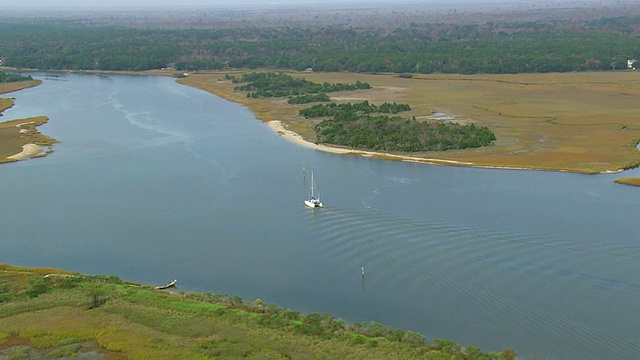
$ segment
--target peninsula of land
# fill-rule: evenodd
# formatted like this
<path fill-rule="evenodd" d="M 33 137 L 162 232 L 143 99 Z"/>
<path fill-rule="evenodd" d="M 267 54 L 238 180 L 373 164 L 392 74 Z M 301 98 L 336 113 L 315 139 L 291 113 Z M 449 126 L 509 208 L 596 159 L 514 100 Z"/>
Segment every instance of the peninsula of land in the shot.
<path fill-rule="evenodd" d="M 42 134 L 37 130 L 37 126 L 44 124 L 49 120 L 46 116 L 40 116 L 24 119 L 18 119 L 10 121 L 0 122 L 0 163 L 10 162 L 29 159 L 37 157 L 45 156 L 53 151 L 51 147 L 57 140 Z M 6 83 L 0 83 L 0 94 L 16 91 L 39 85 L 41 83 L 40 79 Z M 13 99 L 0 98 L 0 116 L 7 109 L 13 106 Z"/>
<path fill-rule="evenodd" d="M 412 110 L 405 115 L 428 121 L 440 121 L 487 126 L 496 133 L 495 145 L 473 149 L 414 153 L 387 153 L 349 149 L 316 143 L 314 127 L 318 120 L 307 119 L 297 113 L 309 104 L 292 105 L 282 98 L 249 98 L 245 92 L 233 90 L 237 85 L 225 78 L 226 74 L 240 75 L 249 71 L 194 72 L 177 80 L 182 84 L 193 86 L 246 106 L 280 135 L 303 146 L 334 153 L 407 161 L 452 165 L 498 168 L 564 171 L 592 174 L 601 173 L 615 173 L 640 165 L 640 153 L 636 147 L 640 138 L 640 116 L 635 109 L 640 90 L 640 72 L 600 72 L 494 75 L 417 75 L 407 78 L 392 74 L 373 74 L 293 72 L 287 74 L 319 83 L 352 83 L 358 81 L 370 83 L 372 89 L 331 93 L 331 101 L 340 102 L 367 101 L 371 103 L 394 102 L 408 103 Z"/>

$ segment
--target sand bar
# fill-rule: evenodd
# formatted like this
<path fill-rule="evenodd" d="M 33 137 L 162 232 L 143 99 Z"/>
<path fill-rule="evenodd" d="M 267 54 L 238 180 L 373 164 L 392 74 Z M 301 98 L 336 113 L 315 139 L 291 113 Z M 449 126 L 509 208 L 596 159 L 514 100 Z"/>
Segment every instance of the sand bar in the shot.
<path fill-rule="evenodd" d="M 42 154 L 44 150 L 43 147 L 38 145 L 29 143 L 22 146 L 23 150 L 19 153 L 6 157 L 14 160 L 23 160 L 32 158 Z"/>

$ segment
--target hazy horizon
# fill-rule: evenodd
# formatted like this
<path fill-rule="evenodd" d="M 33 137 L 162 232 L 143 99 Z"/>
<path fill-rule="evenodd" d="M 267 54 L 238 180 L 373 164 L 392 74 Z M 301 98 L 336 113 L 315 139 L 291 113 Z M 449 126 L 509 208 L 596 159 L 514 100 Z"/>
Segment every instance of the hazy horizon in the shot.
<path fill-rule="evenodd" d="M 171 0 L 140 0 L 133 2 L 129 0 L 112 0 L 108 2 L 89 2 L 85 0 L 64 0 L 53 3 L 49 0 L 28 0 L 14 1 L 0 0 L 2 8 L 27 9 L 50 9 L 73 8 L 147 8 L 170 7 L 178 8 L 183 7 L 235 7 L 285 5 L 347 5 L 351 4 L 358 5 L 369 5 L 384 4 L 388 5 L 408 3 L 417 4 L 481 4 L 514 3 L 522 2 L 526 0 L 401 0 L 348 0 L 344 1 L 336 0 L 238 0 L 231 2 L 224 0 L 187 0 L 183 1 Z M 570 2 L 587 3 L 591 0 L 554 0 L 547 3 L 565 3 Z"/>

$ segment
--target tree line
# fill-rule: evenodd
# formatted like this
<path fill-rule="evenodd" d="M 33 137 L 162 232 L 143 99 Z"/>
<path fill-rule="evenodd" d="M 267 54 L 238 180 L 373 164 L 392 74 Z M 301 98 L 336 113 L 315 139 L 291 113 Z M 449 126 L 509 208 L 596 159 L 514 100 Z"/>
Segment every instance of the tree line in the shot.
<path fill-rule="evenodd" d="M 30 75 L 26 76 L 20 75 L 21 74 L 8 73 L 0 70 L 0 83 L 14 82 L 23 81 L 33 80 L 33 79 Z"/>
<path fill-rule="evenodd" d="M 484 126 L 479 127 L 474 124 L 466 125 L 446 122 L 429 122 L 419 121 L 414 118 L 406 119 L 398 116 L 392 117 L 385 115 L 373 115 L 355 116 L 348 114 L 341 114 L 330 119 L 324 120 L 315 126 L 317 142 L 348 147 L 358 149 L 378 151 L 409 152 L 442 151 L 457 149 L 474 148 L 491 145 L 496 139 L 494 133 L 488 128 Z"/>
<path fill-rule="evenodd" d="M 321 93 L 317 94 L 308 94 L 296 96 L 290 98 L 286 101 L 290 104 L 305 104 L 315 102 L 328 102 L 330 101 L 330 97 L 325 93 Z"/>
<path fill-rule="evenodd" d="M 463 74 L 492 73 L 558 72 L 625 69 L 627 59 L 640 57 L 639 16 L 584 21 L 570 20 L 559 21 L 511 22 L 507 20 L 475 24 L 416 23 L 400 24 L 394 29 L 380 29 L 373 24 L 356 28 L 338 25 L 310 27 L 269 26 L 202 29 L 141 29 L 106 26 L 87 26 L 71 21 L 45 21 L 15 22 L 0 18 L 0 54 L 6 65 L 20 68 L 84 70 L 145 70 L 169 67 L 185 71 L 232 68 L 256 69 L 260 68 L 326 71 L 417 73 L 459 73 Z"/>
<path fill-rule="evenodd" d="M 464 125 L 447 122 L 431 122 L 419 121 L 414 118 L 406 119 L 399 116 L 391 117 L 383 114 L 396 114 L 411 110 L 411 105 L 385 102 L 379 105 L 372 104 L 367 101 L 357 103 L 340 103 L 318 104 L 299 110 L 299 115 L 309 118 L 326 118 L 315 125 L 316 142 L 353 148 L 380 151 L 412 152 L 443 151 L 455 149 L 474 148 L 491 145 L 496 139 L 494 133 L 488 128 L 483 126 L 479 127 L 474 124 Z M 347 90 L 369 89 L 371 85 L 357 81 L 355 84 L 318 84 L 302 78 L 295 78 L 284 73 L 266 72 L 262 73 L 255 72 L 243 75 L 239 78 L 228 74 L 224 77 L 234 83 L 248 83 L 234 87 L 235 91 L 248 91 L 247 97 L 283 97 L 290 96 L 289 100 L 304 98 L 318 93 L 323 94 L 328 99 L 326 92 Z"/>
<path fill-rule="evenodd" d="M 370 89 L 371 87 L 368 83 L 364 83 L 357 81 L 353 84 L 336 83 L 332 84 L 325 82 L 321 84 L 315 83 L 302 78 L 295 78 L 287 74 L 272 72 L 254 72 L 247 74 L 243 74 L 239 79 L 234 76 L 226 74 L 225 78 L 230 80 L 235 83 L 248 82 L 248 84 L 237 86 L 233 90 L 247 91 L 247 97 L 278 97 L 297 96 L 313 94 L 318 94 L 319 97 L 299 98 L 293 102 L 316 98 L 325 99 L 319 94 L 332 92 L 353 90 Z"/>
<path fill-rule="evenodd" d="M 335 116 L 341 114 L 353 114 L 355 115 L 377 113 L 383 113 L 396 114 L 405 111 L 410 111 L 411 109 L 410 105 L 406 104 L 402 104 L 385 102 L 378 106 L 371 104 L 366 100 L 359 103 L 346 103 L 338 104 L 334 103 L 326 104 L 318 104 L 308 108 L 302 109 L 299 111 L 299 115 L 309 118 L 314 117 L 322 117 Z"/>

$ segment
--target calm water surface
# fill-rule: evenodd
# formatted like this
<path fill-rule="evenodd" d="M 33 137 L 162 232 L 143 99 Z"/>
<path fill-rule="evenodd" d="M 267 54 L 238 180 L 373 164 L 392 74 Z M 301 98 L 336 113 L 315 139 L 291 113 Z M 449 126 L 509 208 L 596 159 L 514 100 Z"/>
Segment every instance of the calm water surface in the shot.
<path fill-rule="evenodd" d="M 41 86 L 11 94 L 17 98 L 15 107 L 5 112 L 4 120 L 42 115 L 51 119 L 40 131 L 61 140 L 49 157 L 0 166 L 0 262 L 32 267 L 55 267 L 92 274 L 111 274 L 141 283 L 162 284 L 177 277 L 180 290 L 223 293 L 272 303 L 306 312 L 327 312 L 350 321 L 376 321 L 420 332 L 431 338 L 446 338 L 492 351 L 512 347 L 523 357 L 543 359 L 636 359 L 640 350 L 640 225 L 637 214 L 640 192 L 637 188 L 613 184 L 614 175 L 591 176 L 548 172 L 492 170 L 423 165 L 324 154 L 289 143 L 272 132 L 246 109 L 199 90 L 175 84 L 174 79 L 138 76 L 53 75 L 39 73 L 34 76 L 45 81 Z M 310 179 L 303 169 L 313 170 L 325 208 L 315 211 L 303 207 Z M 366 280 L 361 278 L 360 267 L 366 267 Z"/>

